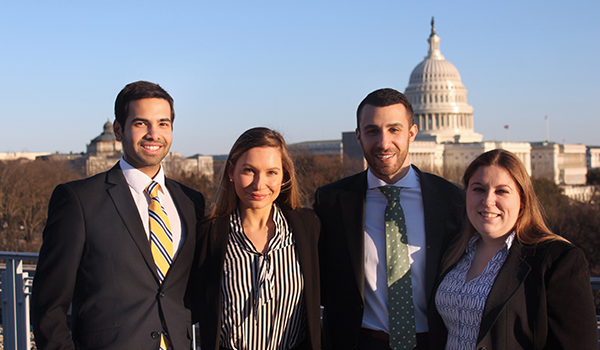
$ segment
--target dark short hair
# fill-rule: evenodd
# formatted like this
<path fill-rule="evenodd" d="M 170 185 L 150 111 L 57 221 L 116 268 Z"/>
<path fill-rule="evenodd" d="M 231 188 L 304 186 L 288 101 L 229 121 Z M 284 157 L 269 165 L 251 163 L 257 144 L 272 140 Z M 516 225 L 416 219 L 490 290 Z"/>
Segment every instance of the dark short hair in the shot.
<path fill-rule="evenodd" d="M 283 181 L 280 194 L 276 200 L 277 203 L 294 209 L 301 206 L 299 191 L 295 173 L 294 164 L 288 147 L 283 137 L 279 132 L 263 127 L 255 127 L 246 131 L 236 140 L 229 153 L 222 170 L 217 191 L 217 197 L 215 207 L 211 217 L 220 217 L 230 215 L 237 205 L 238 199 L 233 182 L 229 181 L 229 173 L 234 169 L 239 158 L 249 150 L 256 147 L 272 147 L 281 150 L 283 173 Z"/>
<path fill-rule="evenodd" d="M 121 126 L 125 125 L 128 116 L 129 108 L 129 102 L 147 98 L 160 98 L 165 100 L 169 103 L 171 111 L 171 122 L 174 121 L 175 116 L 172 97 L 161 87 L 157 84 L 145 81 L 137 81 L 127 85 L 121 90 L 116 99 L 115 104 L 115 119 Z"/>
<path fill-rule="evenodd" d="M 358 106 L 357 111 L 357 127 L 359 130 L 362 111 L 367 104 L 377 107 L 386 107 L 391 105 L 400 104 L 404 105 L 408 114 L 409 127 L 414 124 L 414 114 L 412 106 L 407 97 L 399 91 L 389 88 L 383 88 L 374 91 L 367 95 Z"/>

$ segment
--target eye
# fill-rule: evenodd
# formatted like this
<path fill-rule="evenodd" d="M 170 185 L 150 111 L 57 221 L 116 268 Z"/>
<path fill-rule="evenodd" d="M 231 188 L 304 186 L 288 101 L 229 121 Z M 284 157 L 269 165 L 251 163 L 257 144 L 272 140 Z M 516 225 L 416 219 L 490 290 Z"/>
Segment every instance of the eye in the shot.
<path fill-rule="evenodd" d="M 481 187 L 473 187 L 471 190 L 471 191 L 479 193 L 485 192 L 485 190 Z"/>

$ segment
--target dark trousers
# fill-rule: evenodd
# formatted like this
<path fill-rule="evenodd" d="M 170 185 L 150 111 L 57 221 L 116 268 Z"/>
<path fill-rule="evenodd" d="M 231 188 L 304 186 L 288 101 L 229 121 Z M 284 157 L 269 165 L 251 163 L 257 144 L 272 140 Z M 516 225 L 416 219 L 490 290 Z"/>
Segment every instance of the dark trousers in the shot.
<path fill-rule="evenodd" d="M 361 332 L 359 336 L 358 346 L 357 349 L 360 350 L 390 350 L 389 341 L 368 335 L 368 332 Z M 417 345 L 413 350 L 429 350 L 429 344 L 428 333 L 417 333 Z"/>

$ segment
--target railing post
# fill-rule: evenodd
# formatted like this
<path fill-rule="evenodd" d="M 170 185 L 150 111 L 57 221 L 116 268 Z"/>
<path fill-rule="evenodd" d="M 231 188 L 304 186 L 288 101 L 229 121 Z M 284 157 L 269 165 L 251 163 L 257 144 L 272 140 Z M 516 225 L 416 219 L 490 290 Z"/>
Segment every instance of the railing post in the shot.
<path fill-rule="evenodd" d="M 17 336 L 17 350 L 31 350 L 30 320 L 30 288 L 31 284 L 27 282 L 30 281 L 28 272 L 22 272 L 16 279 L 17 284 L 16 288 L 17 292 Z M 21 271 L 22 269 L 22 261 L 18 261 L 21 263 Z"/>
<path fill-rule="evenodd" d="M 37 260 L 37 254 L 30 253 L 0 252 L 0 258 L 5 259 L 6 265 L 5 271 L 1 273 L 2 293 L 3 349 L 27 350 L 31 349 L 30 322 L 30 311 L 29 307 L 30 292 L 30 288 L 32 280 L 27 272 L 23 272 L 23 260 Z"/>
<path fill-rule="evenodd" d="M 15 266 L 15 260 L 6 258 L 6 270 L 2 274 L 2 299 L 3 333 L 4 349 L 17 349 L 17 344 L 16 344 L 18 336 L 17 331 L 17 301 L 16 278 L 18 266 Z M 22 271 L 22 264 L 21 267 L 21 273 Z"/>

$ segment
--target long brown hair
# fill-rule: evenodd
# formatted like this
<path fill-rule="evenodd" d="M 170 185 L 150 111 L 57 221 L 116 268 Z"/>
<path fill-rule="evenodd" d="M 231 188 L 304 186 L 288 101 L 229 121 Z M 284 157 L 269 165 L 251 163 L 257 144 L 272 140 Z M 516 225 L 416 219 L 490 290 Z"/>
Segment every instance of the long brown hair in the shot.
<path fill-rule="evenodd" d="M 470 179 L 479 168 L 489 166 L 496 166 L 505 169 L 517 185 L 519 192 L 521 207 L 517 220 L 513 229 L 516 233 L 516 237 L 521 244 L 526 245 L 535 245 L 539 243 L 551 240 L 567 240 L 562 237 L 552 233 L 545 223 L 543 209 L 535 193 L 533 185 L 529 176 L 524 166 L 517 156 L 510 152 L 502 149 L 496 149 L 484 153 L 477 157 L 467 168 L 463 176 L 463 184 L 465 189 L 468 189 Z M 444 271 L 458 261 L 464 252 L 469 241 L 475 232 L 475 229 L 470 221 L 467 219 L 465 231 L 458 241 L 451 246 L 442 266 L 442 271 Z"/>
<path fill-rule="evenodd" d="M 276 201 L 279 204 L 295 209 L 301 206 L 300 196 L 295 173 L 294 165 L 288 148 L 283 137 L 279 132 L 263 127 L 256 127 L 246 131 L 236 140 L 229 153 L 220 175 L 219 186 L 217 190 L 216 203 L 210 218 L 226 216 L 232 213 L 237 205 L 238 199 L 233 182 L 229 181 L 229 174 L 235 167 L 238 160 L 244 153 L 253 148 L 258 147 L 273 147 L 279 149 L 282 157 L 283 177 L 283 182 L 281 186 L 281 191 Z"/>

